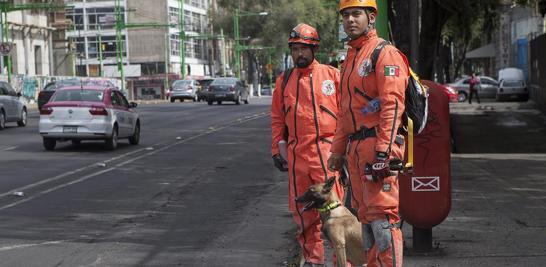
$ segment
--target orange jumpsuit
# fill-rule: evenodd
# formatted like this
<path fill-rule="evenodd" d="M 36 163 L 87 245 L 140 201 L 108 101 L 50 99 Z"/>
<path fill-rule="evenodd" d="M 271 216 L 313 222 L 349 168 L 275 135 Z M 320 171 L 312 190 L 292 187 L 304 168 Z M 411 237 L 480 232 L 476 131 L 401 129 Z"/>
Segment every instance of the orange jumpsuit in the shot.
<path fill-rule="evenodd" d="M 350 47 L 345 61 L 342 67 L 340 112 L 335 136 L 332 147 L 330 152 L 340 155 L 347 153 L 347 161 L 350 174 L 352 193 L 352 205 L 357 209 L 359 221 L 365 225 L 370 225 L 373 221 L 386 220 L 391 224 L 398 223 L 400 219 L 398 214 L 399 200 L 398 180 L 396 176 L 388 177 L 378 182 L 369 181 L 365 178 L 364 169 L 366 165 L 374 162 L 377 152 L 386 152 L 389 157 L 403 159 L 404 153 L 404 137 L 398 134 L 398 130 L 402 125 L 402 115 L 404 110 L 405 90 L 408 82 L 409 72 L 407 61 L 404 55 L 394 47 L 389 45 L 384 47 L 376 63 L 375 72 L 371 70 L 371 56 L 373 51 L 383 39 L 378 38 L 375 30 L 371 30 L 367 34 L 349 42 Z M 383 266 L 402 266 L 402 234 L 399 228 L 392 226 L 391 231 L 392 239 L 387 250 L 381 251 L 377 246 L 377 242 L 367 251 L 368 267 Z M 348 137 L 362 128 L 375 128 L 376 136 L 358 140 L 352 140 Z M 380 108 L 378 112 L 366 114 L 360 110 L 367 105 L 369 100 L 363 94 L 372 99 L 379 98 Z"/>
<path fill-rule="evenodd" d="M 292 72 L 283 93 L 282 87 L 283 74 L 277 79 L 273 96 L 271 109 L 272 141 L 272 155 L 279 154 L 278 143 L 282 139 L 286 124 L 288 131 L 287 149 L 288 155 L 289 191 L 289 208 L 299 229 L 297 238 L 307 262 L 318 264 L 324 264 L 324 249 L 321 237 L 321 223 L 319 213 L 315 210 L 301 211 L 304 205 L 296 204 L 295 199 L 306 191 L 311 184 L 323 183 L 330 177 L 335 176 L 334 172 L 328 170 L 327 163 L 330 153 L 330 149 L 336 126 L 339 98 L 339 71 L 332 67 L 320 64 L 315 60 L 306 68 L 295 68 Z M 337 182 L 334 188 L 339 197 L 343 200 L 343 187 Z"/>

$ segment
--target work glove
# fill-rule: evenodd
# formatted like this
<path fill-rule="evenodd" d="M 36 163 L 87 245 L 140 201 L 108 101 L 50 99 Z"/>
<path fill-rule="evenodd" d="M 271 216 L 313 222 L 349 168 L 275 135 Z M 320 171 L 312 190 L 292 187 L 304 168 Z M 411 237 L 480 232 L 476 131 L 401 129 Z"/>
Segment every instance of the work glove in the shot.
<path fill-rule="evenodd" d="M 282 172 L 287 172 L 288 170 L 288 164 L 286 160 L 282 158 L 280 154 L 276 154 L 272 156 L 273 161 L 275 166 L 276 167 Z"/>
<path fill-rule="evenodd" d="M 377 182 L 383 179 L 396 174 L 396 173 L 391 172 L 389 159 L 387 153 L 381 152 L 376 152 L 376 157 L 375 161 L 371 164 L 367 163 L 365 167 L 365 175 L 367 180 Z"/>

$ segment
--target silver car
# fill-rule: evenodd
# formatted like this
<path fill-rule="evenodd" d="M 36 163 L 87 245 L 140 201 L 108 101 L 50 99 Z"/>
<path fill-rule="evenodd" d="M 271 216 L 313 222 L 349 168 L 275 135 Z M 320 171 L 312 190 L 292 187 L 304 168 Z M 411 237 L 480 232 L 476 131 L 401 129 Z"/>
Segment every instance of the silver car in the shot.
<path fill-rule="evenodd" d="M 178 99 L 182 102 L 186 99 L 190 99 L 195 102 L 199 101 L 197 92 L 199 91 L 200 86 L 197 80 L 190 79 L 186 80 L 178 80 L 172 83 L 172 89 L 169 93 L 170 102 L 173 102 Z"/>
<path fill-rule="evenodd" d="M 26 126 L 27 122 L 27 109 L 24 103 L 20 99 L 21 94 L 15 92 L 11 85 L 6 82 L 0 81 L 0 130 L 4 129 L 7 122 L 17 122 L 18 126 L 22 127 Z"/>
<path fill-rule="evenodd" d="M 133 102 L 129 103 L 121 92 L 115 88 L 95 86 L 75 86 L 58 89 L 47 104 L 40 109 L 39 131 L 43 138 L 43 145 L 46 150 L 53 150 L 59 141 L 71 141 L 76 146 L 83 140 L 105 140 L 106 147 L 111 150 L 117 148 L 119 138 L 128 138 L 130 143 L 134 145 L 138 144 L 140 140 L 140 122 L 139 115 L 133 109 L 138 105 Z"/>
<path fill-rule="evenodd" d="M 478 76 L 480 80 L 480 84 L 477 86 L 477 90 L 479 97 L 488 98 L 495 98 L 496 96 L 499 85 L 498 81 L 490 77 L 486 76 Z M 454 89 L 458 92 L 458 98 L 459 102 L 465 102 L 469 95 L 469 82 L 471 77 L 464 77 L 451 84 L 446 84 L 450 87 Z"/>

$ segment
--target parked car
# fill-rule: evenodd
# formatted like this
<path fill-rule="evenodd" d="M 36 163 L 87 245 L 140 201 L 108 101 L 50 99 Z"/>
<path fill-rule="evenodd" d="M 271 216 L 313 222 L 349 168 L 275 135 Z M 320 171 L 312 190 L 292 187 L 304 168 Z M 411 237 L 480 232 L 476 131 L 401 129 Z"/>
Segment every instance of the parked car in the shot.
<path fill-rule="evenodd" d="M 248 104 L 250 95 L 249 94 L 248 88 L 244 85 L 242 81 L 237 78 L 227 77 L 220 78 L 216 78 L 209 86 L 207 97 L 207 101 L 209 105 L 212 105 L 215 100 L 219 105 L 222 104 L 222 101 L 232 101 L 239 105 L 243 100 L 245 104 Z"/>
<path fill-rule="evenodd" d="M 426 86 L 430 88 L 435 88 L 433 89 L 439 90 L 443 92 L 448 96 L 449 102 L 458 102 L 458 92 L 454 89 L 446 85 L 439 84 L 429 80 L 421 80 L 421 83 Z"/>
<path fill-rule="evenodd" d="M 198 81 L 200 86 L 200 87 L 197 93 L 198 101 L 205 100 L 203 101 L 207 101 L 207 95 L 209 86 L 214 80 L 213 78 L 210 78 L 206 79 L 202 79 Z"/>
<path fill-rule="evenodd" d="M 500 83 L 498 91 L 497 90 L 496 100 L 499 101 L 507 99 L 518 99 L 523 101 L 527 101 L 529 97 L 529 93 L 522 69 L 512 68 L 505 68 L 500 70 L 499 71 L 499 79 Z"/>
<path fill-rule="evenodd" d="M 479 97 L 484 98 L 495 98 L 499 85 L 498 81 L 490 77 L 486 76 L 478 76 L 480 80 L 480 84 L 478 87 L 478 93 Z M 469 85 L 470 77 L 465 77 L 460 79 L 453 83 L 447 84 L 450 87 L 458 91 L 458 98 L 459 102 L 465 102 L 469 94 Z"/>
<path fill-rule="evenodd" d="M 70 79 L 52 81 L 46 84 L 43 89 L 39 92 L 38 97 L 37 103 L 38 105 L 38 109 L 41 109 L 44 104 L 48 102 L 57 89 L 64 87 L 71 86 L 79 86 L 83 85 L 86 86 L 91 85 L 116 87 L 113 83 L 106 79 L 94 79 L 72 78 L 68 78 Z"/>
<path fill-rule="evenodd" d="M 43 145 L 46 150 L 53 150 L 58 141 L 71 141 L 75 145 L 80 144 L 82 140 L 104 140 L 107 148 L 112 150 L 118 147 L 118 138 L 128 138 L 130 144 L 137 145 L 140 140 L 140 121 L 139 116 L 134 109 L 137 105 L 134 101 L 129 103 L 123 94 L 116 87 L 90 86 L 72 86 L 62 88 L 56 91 L 49 102 L 44 105 L 40 111 L 39 131 L 43 138 Z"/>
<path fill-rule="evenodd" d="M 267 95 L 271 96 L 272 94 L 272 88 L 269 86 L 263 86 L 261 89 L 261 94 L 262 96 Z"/>
<path fill-rule="evenodd" d="M 197 93 L 199 89 L 199 84 L 197 80 L 189 79 L 184 80 L 180 80 L 174 81 L 172 85 L 172 89 L 169 93 L 170 102 L 173 102 L 178 99 L 182 102 L 186 99 L 190 99 L 197 103 L 198 100 Z"/>
<path fill-rule="evenodd" d="M 9 83 L 0 80 L 0 130 L 3 130 L 7 122 L 17 122 L 18 126 L 22 127 L 26 126 L 27 122 L 27 109 L 24 103 L 20 99 L 21 95 L 20 93 L 16 93 Z"/>

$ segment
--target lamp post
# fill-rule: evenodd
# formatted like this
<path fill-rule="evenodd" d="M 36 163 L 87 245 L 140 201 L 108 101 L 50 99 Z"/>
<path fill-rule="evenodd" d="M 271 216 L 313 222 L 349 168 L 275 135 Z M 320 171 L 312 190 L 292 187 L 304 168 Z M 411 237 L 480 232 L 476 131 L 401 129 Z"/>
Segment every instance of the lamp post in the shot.
<path fill-rule="evenodd" d="M 252 12 L 242 11 L 237 8 L 233 17 L 234 22 L 234 26 L 235 48 L 235 64 L 236 78 L 240 78 L 241 67 L 240 56 L 241 51 L 241 47 L 239 43 L 240 39 L 239 26 L 239 17 L 248 16 L 264 16 L 268 15 L 268 12 Z"/>

